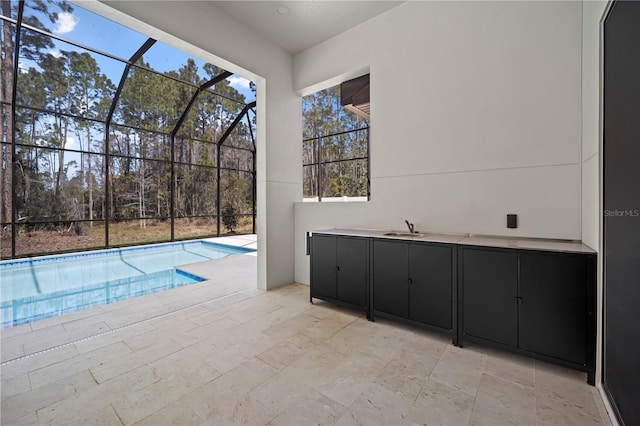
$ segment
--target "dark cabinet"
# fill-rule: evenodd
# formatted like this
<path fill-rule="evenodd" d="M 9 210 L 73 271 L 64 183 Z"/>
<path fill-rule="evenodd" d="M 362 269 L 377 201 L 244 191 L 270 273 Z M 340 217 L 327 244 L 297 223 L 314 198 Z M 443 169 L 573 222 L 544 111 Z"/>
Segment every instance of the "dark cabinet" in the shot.
<path fill-rule="evenodd" d="M 517 285 L 517 255 L 511 252 L 471 249 L 463 249 L 463 309 L 464 323 L 463 334 L 469 335 L 512 346 L 517 346 Z"/>
<path fill-rule="evenodd" d="M 587 298 L 587 257 L 573 254 L 524 252 L 520 254 L 520 290 L 521 302 L 519 306 L 520 348 L 581 364 L 587 364 L 587 329 L 585 320 L 589 317 Z"/>
<path fill-rule="evenodd" d="M 455 303 L 455 269 L 453 264 L 455 257 L 455 251 L 453 247 L 415 243 L 409 246 L 409 271 L 410 283 L 409 310 L 410 318 L 417 321 L 449 330 L 452 330 L 452 309 Z"/>
<path fill-rule="evenodd" d="M 373 240 L 373 304 L 374 310 L 394 315 L 400 317 L 407 318 L 409 309 L 408 258 L 408 243 L 400 241 Z"/>
<path fill-rule="evenodd" d="M 595 270 L 595 256 L 555 252 L 461 247 L 461 277 L 460 284 L 461 316 L 460 320 L 463 339 L 477 339 L 502 345 L 550 361 L 557 361 L 566 365 L 580 368 L 588 372 L 588 381 L 593 384 L 595 367 L 595 281 L 592 277 Z"/>
<path fill-rule="evenodd" d="M 335 299 L 337 292 L 336 279 L 337 281 L 337 260 L 336 237 L 330 236 L 317 235 L 312 237 L 311 260 L 311 269 L 312 273 L 311 280 L 311 297 Z"/>
<path fill-rule="evenodd" d="M 379 316 L 451 333 L 454 344 L 462 346 L 464 340 L 476 341 L 586 371 L 590 385 L 595 382 L 596 288 L 596 255 L 587 253 L 571 253 L 525 249 L 448 244 L 422 241 L 348 236 L 317 233 L 310 238 L 311 270 L 310 297 L 364 309 L 369 320 Z"/>
<path fill-rule="evenodd" d="M 455 304 L 454 290 L 455 286 L 455 252 L 453 246 L 416 242 L 373 240 L 373 305 L 375 314 L 387 314 L 453 332 L 453 308 Z"/>
<path fill-rule="evenodd" d="M 311 298 L 317 298 L 346 304 L 360 308 L 367 309 L 367 293 L 369 269 L 368 265 L 369 253 L 369 240 L 366 238 L 348 237 L 316 234 L 311 239 Z"/>
<path fill-rule="evenodd" d="M 359 307 L 364 307 L 367 305 L 366 300 L 368 276 L 368 239 L 356 238 L 336 237 L 337 251 L 337 300 L 352 304 Z"/>

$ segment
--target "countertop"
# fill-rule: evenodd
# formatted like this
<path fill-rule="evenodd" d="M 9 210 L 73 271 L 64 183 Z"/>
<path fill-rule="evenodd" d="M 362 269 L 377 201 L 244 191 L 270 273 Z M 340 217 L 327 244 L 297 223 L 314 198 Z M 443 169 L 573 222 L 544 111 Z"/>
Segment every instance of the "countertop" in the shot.
<path fill-rule="evenodd" d="M 312 231 L 311 234 L 319 234 L 366 237 L 413 241 L 456 244 L 474 246 L 535 250 L 589 254 L 596 254 L 594 250 L 580 241 L 562 240 L 538 238 L 526 238 L 470 234 L 466 233 L 443 233 L 420 231 L 423 236 L 390 236 L 384 234 L 390 232 L 408 232 L 399 230 L 364 229 L 356 228 L 335 228 L 329 229 Z"/>

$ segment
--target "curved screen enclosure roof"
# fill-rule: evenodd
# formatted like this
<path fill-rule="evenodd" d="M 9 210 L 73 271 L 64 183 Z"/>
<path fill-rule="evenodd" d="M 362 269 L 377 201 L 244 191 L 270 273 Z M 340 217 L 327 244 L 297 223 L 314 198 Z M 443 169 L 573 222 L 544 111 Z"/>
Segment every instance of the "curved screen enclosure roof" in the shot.
<path fill-rule="evenodd" d="M 2 89 L 0 193 L 1 258 L 10 258 L 38 254 L 220 235 L 226 232 L 255 232 L 255 89 L 250 81 L 68 2 L 29 0 L 2 2 L 0 13 L 3 76 L 8 83 Z M 54 242 L 59 235 L 69 237 L 63 241 Z"/>
<path fill-rule="evenodd" d="M 21 25 L 23 29 L 20 59 L 20 66 L 23 70 L 33 66 L 37 68 L 39 64 L 34 59 L 34 49 L 33 42 L 39 38 L 40 47 L 47 47 L 43 53 L 58 57 L 64 52 L 89 52 L 101 70 L 107 77 L 116 82 L 122 74 L 124 65 L 134 56 L 147 41 L 147 37 L 129 28 L 74 5 L 61 6 L 64 2 L 49 3 L 31 0 L 25 2 Z M 173 77 L 186 83 L 198 86 L 198 83 L 210 80 L 214 74 L 225 71 L 161 42 L 154 42 L 136 62 L 137 66 L 151 69 L 158 73 Z M 249 103 L 255 101 L 255 95 L 249 88 L 249 81 L 239 76 L 229 76 L 222 84 L 231 86 L 237 89 L 230 97 L 241 103 Z M 2 19 L 14 23 L 17 19 L 18 1 L 11 1 L 10 17 L 2 9 Z M 177 71 L 190 61 L 194 62 L 194 75 Z"/>

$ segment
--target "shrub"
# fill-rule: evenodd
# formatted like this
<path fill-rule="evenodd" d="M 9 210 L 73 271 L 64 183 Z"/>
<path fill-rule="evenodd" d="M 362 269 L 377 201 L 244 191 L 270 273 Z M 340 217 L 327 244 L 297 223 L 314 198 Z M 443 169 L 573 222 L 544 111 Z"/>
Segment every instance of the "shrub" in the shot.
<path fill-rule="evenodd" d="M 228 202 L 223 206 L 222 216 L 222 220 L 224 225 L 229 232 L 233 232 L 235 227 L 238 225 L 238 218 L 236 210 L 232 203 Z"/>

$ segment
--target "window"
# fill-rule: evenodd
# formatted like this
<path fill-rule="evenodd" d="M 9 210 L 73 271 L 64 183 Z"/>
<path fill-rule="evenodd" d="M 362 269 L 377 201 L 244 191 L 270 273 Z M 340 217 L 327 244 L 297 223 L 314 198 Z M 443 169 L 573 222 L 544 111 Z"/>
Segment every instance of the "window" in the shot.
<path fill-rule="evenodd" d="M 305 201 L 367 201 L 370 193 L 369 171 L 369 75 L 361 77 L 303 97 L 303 192 Z"/>

